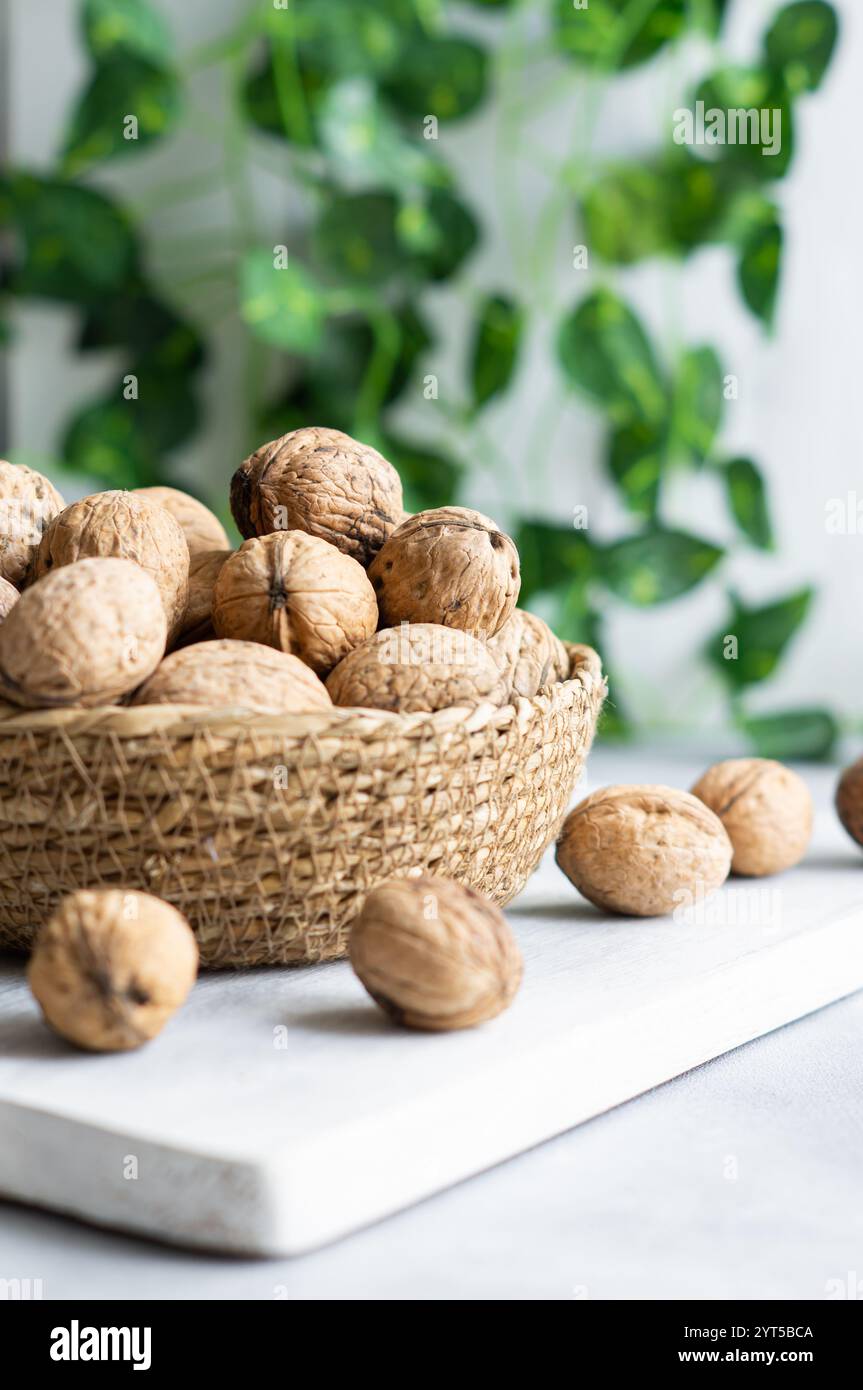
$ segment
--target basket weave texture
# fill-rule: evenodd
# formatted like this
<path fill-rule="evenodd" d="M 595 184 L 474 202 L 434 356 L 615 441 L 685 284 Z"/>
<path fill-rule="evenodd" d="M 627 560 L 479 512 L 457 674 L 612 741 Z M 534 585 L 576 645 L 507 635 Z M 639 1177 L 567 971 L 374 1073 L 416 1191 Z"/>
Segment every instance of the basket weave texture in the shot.
<path fill-rule="evenodd" d="M 340 709 L 285 718 L 168 705 L 22 712 L 0 704 L 0 945 L 25 950 L 63 895 L 76 889 L 107 886 L 143 889 L 171 902 L 187 916 L 199 940 L 202 963 L 213 966 L 313 963 L 345 953 L 349 926 L 370 887 L 392 876 L 426 871 L 454 877 L 503 905 L 519 892 L 557 831 L 591 743 L 606 688 L 598 657 L 590 648 L 572 646 L 570 679 L 508 707 L 456 707 L 428 715 Z"/>

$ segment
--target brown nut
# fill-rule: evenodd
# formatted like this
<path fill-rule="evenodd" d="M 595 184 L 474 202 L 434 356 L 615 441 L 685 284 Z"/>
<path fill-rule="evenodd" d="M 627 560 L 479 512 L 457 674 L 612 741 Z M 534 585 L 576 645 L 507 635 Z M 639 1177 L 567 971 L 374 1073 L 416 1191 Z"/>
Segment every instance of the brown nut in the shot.
<path fill-rule="evenodd" d="M 692 792 L 721 819 L 733 846 L 732 872 L 743 876 L 764 876 L 784 871 L 800 861 L 808 845 L 812 831 L 813 809 L 811 796 L 802 778 L 779 762 L 760 758 L 746 758 L 722 761 L 710 767 L 692 788 Z"/>
<path fill-rule="evenodd" d="M 662 916 L 716 890 L 728 876 L 733 849 L 721 822 L 699 799 L 680 789 L 649 786 L 609 786 L 588 796 L 566 816 L 557 844 L 556 862 L 581 894 L 605 911 L 634 916 Z"/>
<path fill-rule="evenodd" d="M 88 557 L 113 556 L 133 561 L 151 574 L 161 593 L 168 623 L 169 641 L 179 632 L 185 611 L 188 592 L 189 555 L 185 537 L 176 519 L 159 504 L 131 492 L 110 491 L 92 495 L 70 505 L 48 524 L 34 558 L 33 577 L 38 579 L 52 570 Z"/>
<path fill-rule="evenodd" d="M 214 588 L 212 617 L 216 633 L 222 637 L 255 641 L 298 656 L 317 673 L 323 677 L 354 648 L 376 632 L 378 613 L 374 592 L 364 569 L 357 561 L 316 536 L 300 531 L 278 532 L 246 541 L 222 568 Z"/>
<path fill-rule="evenodd" d="M 200 551 L 191 556 L 189 572 L 189 589 L 186 609 L 178 638 L 178 646 L 215 638 L 216 634 L 212 622 L 213 591 L 220 572 L 225 563 L 234 552 L 230 548 L 210 551 Z"/>
<path fill-rule="evenodd" d="M 863 757 L 844 770 L 837 786 L 835 800 L 836 809 L 841 823 L 851 838 L 863 847 Z"/>
<path fill-rule="evenodd" d="M 48 479 L 38 472 L 23 465 L 15 465 L 0 459 L 0 577 L 19 589 L 27 580 L 31 565 L 45 527 L 65 506 L 64 500 Z"/>
<path fill-rule="evenodd" d="M 19 597 L 19 591 L 10 583 L 4 579 L 0 578 L 0 623 L 4 620 Z"/>
<path fill-rule="evenodd" d="M 516 607 L 512 615 L 497 633 L 489 639 L 488 646 L 507 684 L 511 699 L 517 696 L 531 698 L 547 685 L 569 678 L 570 662 L 564 645 L 541 618 Z"/>
<path fill-rule="evenodd" d="M 403 515 L 402 485 L 395 469 L 381 454 L 338 430 L 313 427 L 295 430 L 261 447 L 239 467 L 231 482 L 231 508 L 240 533 L 247 539 L 277 531 L 298 529 L 324 539 L 366 567 Z"/>
<path fill-rule="evenodd" d="M 145 893 L 112 889 L 78 891 L 65 898 L 37 938 L 28 968 L 28 982 L 48 1024 L 64 1038 L 82 1048 L 95 1051 L 121 1051 L 135 1048 L 155 1037 L 188 996 L 197 975 L 198 946 L 186 919 L 171 905 Z"/>
<path fill-rule="evenodd" d="M 349 948 L 352 967 L 371 997 L 394 1021 L 409 1028 L 443 1031 L 474 1026 L 498 1015 L 510 1005 L 522 980 L 523 960 L 510 928 L 499 909 L 475 890 L 444 878 L 423 876 L 387 881 L 370 892 L 358 917 L 352 922 Z"/>
<path fill-rule="evenodd" d="M 24 707 L 96 706 L 113 703 L 131 691 L 156 669 L 166 646 L 166 621 L 160 595 L 153 578 L 130 560 L 96 557 L 53 571 L 24 591 L 0 628 L 0 697 Z"/>
<path fill-rule="evenodd" d="M 514 543 L 487 516 L 463 507 L 444 507 L 418 513 L 398 527 L 371 564 L 368 574 L 376 590 L 382 623 L 389 628 L 403 621 L 414 623 L 435 623 L 466 630 L 481 638 L 491 638 L 514 612 L 520 586 L 519 559 Z"/>
<path fill-rule="evenodd" d="M 222 524 L 213 512 L 196 498 L 175 488 L 164 486 L 152 486 L 135 489 L 133 495 L 145 498 L 162 506 L 173 516 L 180 526 L 186 539 L 191 558 L 203 552 L 230 549 L 230 541 Z"/>
<path fill-rule="evenodd" d="M 334 704 L 374 708 L 405 713 L 430 712 L 457 705 L 475 705 L 486 700 L 498 705 L 507 702 L 507 687 L 486 645 L 470 634 L 437 624 L 403 624 L 397 629 L 383 629 L 343 659 L 328 678 L 327 687 Z"/>
<path fill-rule="evenodd" d="M 255 643 L 224 639 L 202 642 L 181 649 L 166 657 L 154 674 L 136 693 L 132 703 L 136 705 L 157 704 L 195 705 L 219 710 L 236 709 L 265 714 L 285 714 L 306 712 L 330 708 L 332 703 L 325 687 L 315 674 L 297 658 Z"/>

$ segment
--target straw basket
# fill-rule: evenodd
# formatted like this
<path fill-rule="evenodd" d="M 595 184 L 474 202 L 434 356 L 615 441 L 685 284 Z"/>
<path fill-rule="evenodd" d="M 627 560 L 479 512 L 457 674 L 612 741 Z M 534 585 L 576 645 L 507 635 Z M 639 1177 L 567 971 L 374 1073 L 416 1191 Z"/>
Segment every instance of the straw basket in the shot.
<path fill-rule="evenodd" d="M 35 932 L 64 894 L 82 887 L 114 886 L 144 889 L 175 904 L 190 920 L 199 940 L 202 962 L 214 966 L 312 963 L 344 954 L 349 925 L 368 889 L 388 877 L 426 871 L 451 876 L 505 904 L 521 889 L 556 833 L 591 743 L 605 690 L 598 657 L 587 647 L 570 647 L 571 678 L 507 707 L 450 708 L 431 715 L 342 709 L 290 717 L 268 717 L 180 706 L 23 711 L 0 705 L 0 946 L 28 949 Z"/>

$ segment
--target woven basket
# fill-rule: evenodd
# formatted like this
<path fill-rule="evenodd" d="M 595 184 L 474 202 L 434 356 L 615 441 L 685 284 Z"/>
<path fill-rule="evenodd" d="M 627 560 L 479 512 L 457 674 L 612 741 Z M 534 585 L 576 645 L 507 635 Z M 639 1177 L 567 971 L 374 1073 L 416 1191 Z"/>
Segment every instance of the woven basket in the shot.
<path fill-rule="evenodd" d="M 570 647 L 571 678 L 513 706 L 452 707 L 429 716 L 342 709 L 290 717 L 268 717 L 172 705 L 22 712 L 0 704 L 0 945 L 28 949 L 35 932 L 64 894 L 83 887 L 118 886 L 147 890 L 174 904 L 188 917 L 198 937 L 203 964 L 220 966 L 310 963 L 339 957 L 346 949 L 348 926 L 368 889 L 388 877 L 426 870 L 454 877 L 504 905 L 521 889 L 557 830 L 589 749 L 605 690 L 598 657 L 589 647 Z"/>

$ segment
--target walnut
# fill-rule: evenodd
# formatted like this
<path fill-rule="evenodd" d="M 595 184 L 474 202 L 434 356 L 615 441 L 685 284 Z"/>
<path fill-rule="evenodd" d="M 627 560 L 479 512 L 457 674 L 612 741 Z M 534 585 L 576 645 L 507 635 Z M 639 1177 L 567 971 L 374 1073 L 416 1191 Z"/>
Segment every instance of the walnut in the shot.
<path fill-rule="evenodd" d="M 498 705 L 506 703 L 508 689 L 487 646 L 469 633 L 435 624 L 403 624 L 397 629 L 383 629 L 343 659 L 328 678 L 327 688 L 334 703 L 341 706 L 363 706 L 406 713 L 430 712 L 456 705 L 474 705 L 486 700 Z"/>
<path fill-rule="evenodd" d="M 732 873 L 748 876 L 771 875 L 792 867 L 802 858 L 811 837 L 813 814 L 812 799 L 804 781 L 794 772 L 776 761 L 758 758 L 725 760 L 712 766 L 692 788 L 692 792 L 721 819 L 733 846 Z"/>
<path fill-rule="evenodd" d="M 506 681 L 511 698 L 518 696 L 532 698 L 546 685 L 568 679 L 570 672 L 570 663 L 565 647 L 543 620 L 535 615 L 516 608 L 512 615 L 488 642 L 488 647 Z"/>
<path fill-rule="evenodd" d="M 135 489 L 133 495 L 145 498 L 162 506 L 171 513 L 182 529 L 187 541 L 190 557 L 194 558 L 197 554 L 230 548 L 230 542 L 226 532 L 217 516 L 199 500 L 177 489 L 166 486 L 152 486 Z"/>
<path fill-rule="evenodd" d="M 837 786 L 835 802 L 839 819 L 847 832 L 859 845 L 863 845 L 863 757 L 844 770 Z"/>
<path fill-rule="evenodd" d="M 16 465 L 0 460 L 0 577 L 19 589 L 26 582 L 35 552 L 46 524 L 65 507 L 65 501 L 46 477 L 23 465 Z"/>
<path fill-rule="evenodd" d="M 65 508 L 45 529 L 34 560 L 33 575 L 37 579 L 53 569 L 92 556 L 115 556 L 134 561 L 151 574 L 161 593 L 168 622 L 169 642 L 180 631 L 185 611 L 188 591 L 189 555 L 187 543 L 178 522 L 159 504 L 130 492 L 110 491 L 89 496 Z"/>
<path fill-rule="evenodd" d="M 463 507 L 445 507 L 419 513 L 402 524 L 385 543 L 368 571 L 378 597 L 382 624 L 392 627 L 400 622 L 437 623 L 469 631 L 479 638 L 491 638 L 504 624 L 514 611 L 520 586 L 519 560 L 515 545 L 487 516 Z"/>
<path fill-rule="evenodd" d="M 662 786 L 611 786 L 589 795 L 567 815 L 557 843 L 556 862 L 574 885 L 587 899 L 606 911 L 635 916 L 661 916 L 717 889 L 728 876 L 733 849 L 721 821 L 700 800 L 686 792 Z"/>
<path fill-rule="evenodd" d="M 97 556 L 53 571 L 24 591 L 0 628 L 0 698 L 27 707 L 97 706 L 116 702 L 155 670 L 166 646 L 166 622 L 160 594 L 153 578 L 130 560 Z"/>
<path fill-rule="evenodd" d="M 245 539 L 275 531 L 299 529 L 326 540 L 367 567 L 403 514 L 401 482 L 393 466 L 374 449 L 337 430 L 315 427 L 296 430 L 260 447 L 239 467 L 231 482 L 231 506 L 237 526 Z"/>
<path fill-rule="evenodd" d="M 54 915 L 38 934 L 28 969 L 28 982 L 48 1024 L 64 1038 L 82 1048 L 94 1051 L 121 1051 L 136 1048 L 156 1036 L 189 995 L 197 974 L 198 946 L 186 919 L 173 907 L 150 894 L 112 889 L 78 891 L 63 899 Z"/>
<path fill-rule="evenodd" d="M 19 591 L 10 583 L 4 579 L 0 578 L 0 623 L 4 620 L 19 597 Z"/>
<path fill-rule="evenodd" d="M 473 889 L 444 878 L 423 876 L 387 881 L 371 891 L 351 927 L 350 958 L 353 969 L 374 1001 L 399 1024 L 416 1029 L 443 1031 L 474 1026 L 494 1017 L 509 1007 L 521 983 L 523 968 L 522 957 L 510 928 L 497 907 Z"/>
<path fill-rule="evenodd" d="M 224 639 L 202 642 L 180 649 L 167 656 L 150 679 L 136 693 L 132 703 L 136 705 L 157 704 L 195 705 L 219 710 L 236 709 L 265 714 L 286 714 L 322 710 L 332 706 L 325 687 L 314 673 L 298 658 L 255 643 Z"/>
<path fill-rule="evenodd" d="M 188 600 L 177 643 L 184 645 L 214 638 L 216 634 L 212 622 L 212 607 L 214 586 L 224 564 L 234 552 L 228 548 L 210 551 L 198 551 L 190 557 Z"/>
<path fill-rule="evenodd" d="M 298 656 L 322 677 L 353 649 L 376 632 L 378 613 L 374 591 L 361 564 L 318 537 L 296 529 L 247 540 L 222 568 L 213 593 L 213 623 L 218 636 L 255 641 Z"/>

